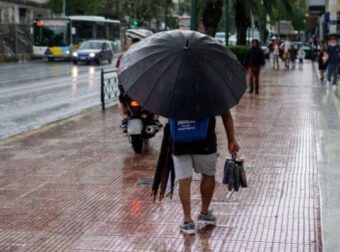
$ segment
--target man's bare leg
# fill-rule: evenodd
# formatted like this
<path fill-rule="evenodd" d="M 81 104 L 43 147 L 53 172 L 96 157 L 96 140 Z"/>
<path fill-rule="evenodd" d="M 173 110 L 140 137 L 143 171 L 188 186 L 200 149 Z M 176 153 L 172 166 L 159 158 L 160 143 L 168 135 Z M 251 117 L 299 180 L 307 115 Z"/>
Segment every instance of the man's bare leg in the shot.
<path fill-rule="evenodd" d="M 204 214 L 208 214 L 209 208 L 211 202 L 215 187 L 215 176 L 211 176 L 203 175 L 202 173 L 202 178 L 200 187 L 201 197 L 202 195 L 202 200 L 201 213 Z"/>
<path fill-rule="evenodd" d="M 181 202 L 184 214 L 184 222 L 188 222 L 192 221 L 191 214 L 191 199 L 190 194 L 191 190 L 191 184 L 192 178 L 190 177 L 188 178 L 187 178 L 179 180 L 179 195 Z"/>

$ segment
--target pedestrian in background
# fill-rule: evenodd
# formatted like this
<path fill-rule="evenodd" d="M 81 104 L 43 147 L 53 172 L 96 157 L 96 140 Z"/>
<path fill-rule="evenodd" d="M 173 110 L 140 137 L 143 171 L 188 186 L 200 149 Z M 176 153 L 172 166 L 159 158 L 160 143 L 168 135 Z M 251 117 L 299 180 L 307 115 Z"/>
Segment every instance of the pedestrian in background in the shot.
<path fill-rule="evenodd" d="M 272 52 L 273 60 L 273 68 L 274 70 L 276 66 L 278 70 L 279 68 L 279 64 L 280 50 L 279 43 L 277 39 L 273 42 L 273 54 Z"/>
<path fill-rule="evenodd" d="M 320 80 L 323 81 L 324 79 L 324 75 L 325 71 L 327 68 L 327 62 L 325 61 L 325 57 L 326 53 L 325 50 L 325 46 L 324 44 L 320 44 L 320 50 L 318 54 L 318 67 L 320 74 Z"/>
<path fill-rule="evenodd" d="M 259 42 L 257 39 L 253 39 L 252 42 L 252 46 L 247 53 L 245 60 L 245 63 L 248 69 L 249 85 L 249 93 L 253 93 L 254 89 L 254 83 L 255 85 L 255 93 L 259 95 L 259 82 L 261 67 L 265 64 L 265 60 L 263 51 L 262 50 L 259 46 Z"/>
<path fill-rule="evenodd" d="M 289 65 L 290 61 L 289 53 L 291 48 L 291 44 L 289 39 L 286 39 L 282 44 L 281 46 L 283 50 L 283 58 L 285 62 L 285 66 L 288 70 L 289 69 Z"/>
<path fill-rule="evenodd" d="M 292 69 L 295 69 L 296 64 L 294 63 L 296 63 L 297 55 L 297 49 L 293 46 L 292 46 L 289 53 L 290 57 L 290 60 L 292 64 Z"/>
<path fill-rule="evenodd" d="M 302 47 L 300 47 L 297 53 L 297 57 L 299 62 L 299 69 L 302 69 L 303 67 L 303 62 L 306 54 Z"/>
<path fill-rule="evenodd" d="M 326 59 L 328 64 L 327 67 L 327 79 L 328 85 L 332 82 L 333 88 L 336 88 L 338 71 L 340 62 L 340 48 L 338 44 L 337 45 L 337 41 L 336 37 L 332 36 L 333 37 L 330 37 L 329 43 L 326 51 L 326 55 L 325 59 Z"/>

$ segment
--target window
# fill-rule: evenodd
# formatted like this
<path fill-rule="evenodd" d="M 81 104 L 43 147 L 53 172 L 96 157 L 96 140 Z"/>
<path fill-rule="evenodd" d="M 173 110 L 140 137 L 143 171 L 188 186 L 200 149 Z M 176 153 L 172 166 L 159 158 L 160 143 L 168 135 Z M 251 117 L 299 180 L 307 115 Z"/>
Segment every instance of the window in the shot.
<path fill-rule="evenodd" d="M 26 23 L 27 19 L 27 9 L 25 8 L 19 8 L 19 22 L 22 23 Z"/>
<path fill-rule="evenodd" d="M 93 23 L 84 21 L 72 21 L 72 28 L 76 29 L 75 30 L 75 34 L 72 34 L 72 39 L 73 43 L 77 44 L 85 40 L 93 38 Z"/>
<path fill-rule="evenodd" d="M 104 24 L 100 23 L 96 23 L 96 38 L 100 39 L 104 39 L 106 38 L 105 34 L 106 36 L 106 30 Z"/>

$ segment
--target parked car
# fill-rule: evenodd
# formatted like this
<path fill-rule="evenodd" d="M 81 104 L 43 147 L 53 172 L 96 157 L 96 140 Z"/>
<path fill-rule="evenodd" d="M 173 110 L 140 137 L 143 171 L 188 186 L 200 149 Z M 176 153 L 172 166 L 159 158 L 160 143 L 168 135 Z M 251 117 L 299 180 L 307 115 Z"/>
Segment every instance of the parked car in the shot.
<path fill-rule="evenodd" d="M 268 47 L 263 43 L 260 42 L 260 46 L 264 54 L 264 57 L 267 59 L 271 58 L 270 57 L 270 51 Z"/>
<path fill-rule="evenodd" d="M 305 59 L 308 59 L 314 61 L 316 58 L 318 54 L 318 50 L 319 49 L 315 48 L 308 43 L 297 41 L 293 41 L 292 43 L 291 41 L 291 46 L 298 50 L 301 46 L 303 50 L 304 50 L 306 54 Z"/>
<path fill-rule="evenodd" d="M 216 32 L 215 37 L 214 37 L 216 41 L 222 44 L 223 45 L 227 44 L 224 42 L 226 41 L 225 38 L 225 32 Z"/>
<path fill-rule="evenodd" d="M 108 61 L 110 63 L 112 62 L 113 56 L 112 42 L 105 40 L 88 40 L 81 43 L 77 51 L 73 53 L 73 55 L 72 60 L 74 64 L 78 64 L 78 62 L 95 63 L 99 65 L 104 61 Z"/>

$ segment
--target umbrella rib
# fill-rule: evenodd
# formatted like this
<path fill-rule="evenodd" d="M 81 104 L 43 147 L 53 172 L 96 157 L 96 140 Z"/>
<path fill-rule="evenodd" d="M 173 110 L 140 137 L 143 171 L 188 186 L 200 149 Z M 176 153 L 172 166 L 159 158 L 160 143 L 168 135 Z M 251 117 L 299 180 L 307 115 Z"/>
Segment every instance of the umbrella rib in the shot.
<path fill-rule="evenodd" d="M 234 98 L 235 101 L 238 102 L 238 100 L 235 95 L 232 89 L 227 85 L 224 85 L 227 87 Z M 215 72 L 219 74 L 219 73 L 216 69 L 212 67 L 208 64 L 206 65 Z M 224 78 L 221 79 L 226 80 Z M 219 76 L 218 74 L 217 76 Z"/>
<path fill-rule="evenodd" d="M 158 48 L 158 47 L 162 49 L 166 48 L 167 46 L 169 49 L 173 49 L 169 46 L 157 45 L 156 43 L 156 45 L 152 45 L 144 48 L 147 49 L 154 48 Z M 137 51 L 141 49 L 142 48 L 139 48 L 135 47 L 137 48 L 133 48 L 125 54 L 127 55 L 125 56 L 130 56 L 128 55 L 136 52 L 134 51 Z"/>
<path fill-rule="evenodd" d="M 127 69 L 129 69 L 136 65 L 138 63 L 140 63 L 140 61 L 136 61 L 130 65 L 126 68 L 121 71 L 120 73 L 122 73 Z M 154 54 L 146 56 L 148 57 L 143 58 L 143 60 L 144 60 L 157 55 L 158 54 L 164 54 L 164 51 L 161 51 Z M 156 64 L 160 62 L 166 58 L 173 55 L 172 53 L 171 55 L 167 55 L 166 57 L 161 59 L 161 60 L 155 62 L 155 64 L 153 65 L 148 69 L 146 70 L 148 70 L 152 67 Z M 139 79 L 138 77 L 137 81 Z M 125 59 L 126 61 L 126 58 Z"/>
<path fill-rule="evenodd" d="M 170 110 L 171 107 L 172 109 L 173 100 L 173 96 L 176 89 L 177 84 L 177 82 L 178 84 L 177 79 L 179 75 L 179 73 L 181 69 L 183 64 L 183 60 L 181 60 L 181 63 L 177 71 L 177 75 L 176 73 L 177 78 L 176 79 L 175 84 L 172 91 L 170 101 L 170 107 L 169 105 L 168 110 Z M 168 112 L 167 114 L 169 114 L 169 111 Z M 182 57 L 184 56 L 182 55 L 181 55 Z"/>
<path fill-rule="evenodd" d="M 237 74 L 233 75 L 236 76 L 237 79 L 241 82 L 243 82 L 243 78 L 242 80 Z M 240 69 L 244 69 L 243 68 L 240 64 Z M 228 62 L 225 63 L 229 66 Z M 214 68 L 215 72 L 218 72 L 215 70 Z M 224 56 L 223 53 L 222 55 Z M 209 56 L 208 55 L 208 57 L 209 57 Z M 238 62 L 238 64 L 239 64 L 239 63 Z M 209 66 L 210 68 L 210 65 Z"/>
<path fill-rule="evenodd" d="M 175 57 L 175 59 L 171 61 L 171 62 L 167 67 L 162 73 L 155 83 L 154 84 L 149 93 L 149 94 L 145 100 L 147 101 L 153 92 L 157 85 L 156 85 L 160 80 L 163 76 L 163 75 L 169 68 L 176 59 L 177 61 L 177 57 Z M 175 55 L 176 54 L 172 54 L 167 57 L 161 60 L 165 60 L 165 59 L 170 57 L 171 56 Z"/>

